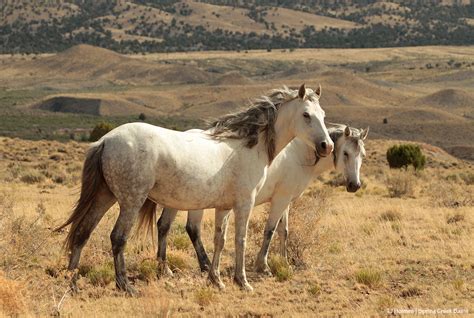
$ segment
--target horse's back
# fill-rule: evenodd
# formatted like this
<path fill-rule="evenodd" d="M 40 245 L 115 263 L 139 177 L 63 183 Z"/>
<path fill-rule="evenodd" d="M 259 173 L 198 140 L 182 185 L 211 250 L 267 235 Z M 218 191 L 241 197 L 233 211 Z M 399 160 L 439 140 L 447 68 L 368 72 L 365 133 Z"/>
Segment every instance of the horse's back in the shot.
<path fill-rule="evenodd" d="M 183 209 L 213 207 L 214 202 L 222 201 L 224 192 L 228 198 L 229 203 L 233 202 L 232 185 L 235 174 L 239 171 L 240 157 L 235 155 L 235 148 L 238 147 L 239 141 L 224 142 L 210 138 L 206 133 L 192 132 L 180 132 L 142 123 L 132 123 L 118 127 L 105 136 L 101 141 L 105 143 L 103 157 L 104 174 L 108 183 L 118 184 L 116 188 L 123 188 L 127 183 L 139 188 L 147 188 L 151 198 L 158 203 Z"/>

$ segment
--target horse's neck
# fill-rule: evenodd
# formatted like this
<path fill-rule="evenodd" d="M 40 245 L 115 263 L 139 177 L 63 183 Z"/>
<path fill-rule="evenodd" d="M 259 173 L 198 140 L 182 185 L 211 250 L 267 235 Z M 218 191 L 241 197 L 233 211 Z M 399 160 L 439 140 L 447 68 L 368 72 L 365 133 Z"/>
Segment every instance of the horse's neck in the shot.
<path fill-rule="evenodd" d="M 294 151 L 299 158 L 299 162 L 303 163 L 302 166 L 307 168 L 315 177 L 324 172 L 334 169 L 334 158 L 332 154 L 326 157 L 318 159 L 316 164 L 314 164 L 316 159 L 314 150 L 300 139 L 296 137 L 292 143 L 292 149 L 287 149 Z"/>
<path fill-rule="evenodd" d="M 318 176 L 322 173 L 335 169 L 334 163 L 334 159 L 333 154 L 329 155 L 329 156 L 322 158 L 321 157 L 313 168 L 313 172 L 314 178 Z"/>
<path fill-rule="evenodd" d="M 293 140 L 295 136 L 293 132 L 294 131 L 293 126 L 292 118 L 295 118 L 293 113 L 295 108 L 287 105 L 281 105 L 278 114 L 275 124 L 275 157 Z"/>

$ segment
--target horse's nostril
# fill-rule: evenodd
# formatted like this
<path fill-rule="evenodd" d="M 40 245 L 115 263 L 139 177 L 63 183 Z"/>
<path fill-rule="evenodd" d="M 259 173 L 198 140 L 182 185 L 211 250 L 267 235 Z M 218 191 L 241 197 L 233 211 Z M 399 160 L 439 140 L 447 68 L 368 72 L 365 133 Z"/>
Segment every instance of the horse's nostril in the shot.
<path fill-rule="evenodd" d="M 327 146 L 327 143 L 326 142 L 322 142 L 321 145 L 322 149 L 326 150 Z"/>

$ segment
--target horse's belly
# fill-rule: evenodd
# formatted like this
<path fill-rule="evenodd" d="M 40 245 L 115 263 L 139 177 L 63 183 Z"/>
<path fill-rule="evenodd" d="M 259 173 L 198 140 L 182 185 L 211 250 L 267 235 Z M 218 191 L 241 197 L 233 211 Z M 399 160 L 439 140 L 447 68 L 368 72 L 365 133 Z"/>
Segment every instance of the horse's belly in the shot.
<path fill-rule="evenodd" d="M 197 209 L 203 209 L 216 207 L 231 208 L 233 201 L 232 191 L 225 191 L 225 188 L 217 186 L 208 181 L 206 182 L 193 182 L 193 180 L 187 180 L 187 182 L 180 182 L 174 178 L 158 180 L 148 196 L 154 201 L 160 205 L 182 210 Z"/>

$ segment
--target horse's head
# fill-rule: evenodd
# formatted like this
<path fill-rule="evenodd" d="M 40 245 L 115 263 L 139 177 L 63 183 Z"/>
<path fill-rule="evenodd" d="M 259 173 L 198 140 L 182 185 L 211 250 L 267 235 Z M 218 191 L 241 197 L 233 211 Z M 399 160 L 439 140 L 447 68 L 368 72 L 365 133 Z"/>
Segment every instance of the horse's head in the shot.
<path fill-rule="evenodd" d="M 324 122 L 325 117 L 325 113 L 319 104 L 319 100 L 321 96 L 321 85 L 314 91 L 311 89 L 307 89 L 303 83 L 298 91 L 298 96 L 290 102 L 296 111 L 294 119 L 294 130 L 295 136 L 301 139 L 309 146 L 314 149 L 319 157 L 325 157 L 331 154 L 334 148 L 334 144 L 330 137 Z"/>
<path fill-rule="evenodd" d="M 342 135 L 337 141 L 335 151 L 334 153 L 336 170 L 343 173 L 346 184 L 346 190 L 349 192 L 355 192 L 361 187 L 360 176 L 360 169 L 363 159 L 365 156 L 365 150 L 363 141 L 367 138 L 369 128 L 359 130 L 357 129 L 352 129 L 348 126 L 346 126 Z"/>

